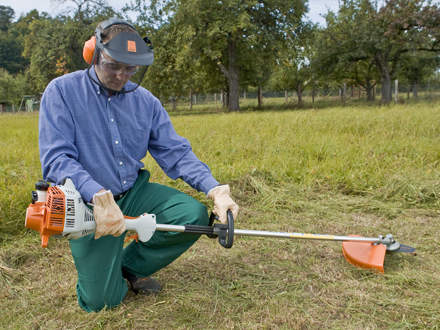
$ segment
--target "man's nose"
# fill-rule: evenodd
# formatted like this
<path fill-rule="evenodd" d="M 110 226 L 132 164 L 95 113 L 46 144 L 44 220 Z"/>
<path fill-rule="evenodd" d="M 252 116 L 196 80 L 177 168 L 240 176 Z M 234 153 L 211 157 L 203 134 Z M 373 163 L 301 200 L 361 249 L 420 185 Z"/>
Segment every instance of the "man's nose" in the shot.
<path fill-rule="evenodd" d="M 121 80 L 126 79 L 127 75 L 126 70 L 122 68 L 118 70 L 116 74 L 117 78 Z"/>

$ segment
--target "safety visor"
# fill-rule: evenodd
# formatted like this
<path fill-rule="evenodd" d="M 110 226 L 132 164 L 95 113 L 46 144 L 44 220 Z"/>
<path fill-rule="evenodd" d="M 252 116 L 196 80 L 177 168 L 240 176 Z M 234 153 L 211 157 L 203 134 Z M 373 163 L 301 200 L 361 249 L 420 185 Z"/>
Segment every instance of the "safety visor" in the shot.
<path fill-rule="evenodd" d="M 130 65 L 148 66 L 152 64 L 154 59 L 153 51 L 137 33 L 129 32 L 120 32 L 107 42 L 101 46 L 104 48 L 102 50 L 115 61 Z"/>

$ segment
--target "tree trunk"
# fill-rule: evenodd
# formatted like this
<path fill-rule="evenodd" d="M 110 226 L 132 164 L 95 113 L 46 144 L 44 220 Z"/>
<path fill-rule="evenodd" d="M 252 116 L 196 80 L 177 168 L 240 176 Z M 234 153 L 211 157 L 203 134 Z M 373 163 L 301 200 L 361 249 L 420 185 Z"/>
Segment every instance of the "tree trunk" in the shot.
<path fill-rule="evenodd" d="M 416 98 L 418 97 L 418 85 L 417 83 L 413 83 L 412 85 L 412 89 L 413 97 Z"/>
<path fill-rule="evenodd" d="M 367 100 L 369 102 L 373 102 L 375 99 L 375 86 L 374 84 L 373 86 L 369 80 L 366 82 L 366 86 Z"/>
<path fill-rule="evenodd" d="M 383 54 L 377 54 L 375 57 L 376 64 L 380 72 L 381 76 L 381 102 L 385 104 L 389 104 L 392 100 L 392 96 L 391 77 L 389 68 L 389 64 L 385 61 Z"/>
<path fill-rule="evenodd" d="M 315 98 L 315 87 L 313 87 L 312 90 L 312 103 L 314 106 Z"/>
<path fill-rule="evenodd" d="M 343 105 L 345 105 L 346 91 L 346 83 L 344 83 L 342 88 L 340 90 L 341 101 Z"/>
<path fill-rule="evenodd" d="M 189 98 L 189 102 L 190 110 L 192 110 L 193 103 L 193 99 L 192 88 L 190 88 Z"/>
<path fill-rule="evenodd" d="M 228 41 L 228 69 L 222 63 L 218 62 L 218 66 L 226 78 L 227 79 L 228 87 L 227 95 L 228 95 L 226 103 L 230 111 L 239 111 L 239 68 L 237 63 L 236 44 L 235 40 L 232 39 L 229 34 Z"/>
<path fill-rule="evenodd" d="M 227 108 L 229 107 L 230 97 L 229 91 L 227 90 L 225 90 L 224 93 L 224 107 Z"/>
<path fill-rule="evenodd" d="M 258 105 L 258 108 L 261 108 L 263 103 L 263 99 L 262 88 L 259 84 L 257 92 Z"/>
<path fill-rule="evenodd" d="M 220 98 L 221 98 L 222 107 L 225 108 L 227 107 L 226 92 L 225 90 L 221 90 Z"/>
<path fill-rule="evenodd" d="M 392 97 L 391 79 L 388 73 L 387 71 L 382 77 L 381 84 L 382 82 L 381 90 L 382 96 L 381 94 L 381 99 L 382 103 L 387 104 L 391 103 Z"/>
<path fill-rule="evenodd" d="M 236 45 L 235 40 L 229 37 L 228 44 L 228 56 L 229 60 L 228 71 L 228 84 L 229 90 L 228 109 L 231 111 L 239 111 L 239 70 L 236 59 L 237 54 L 236 53 Z"/>
<path fill-rule="evenodd" d="M 288 92 L 289 91 L 285 90 L 285 104 L 288 104 Z"/>
<path fill-rule="evenodd" d="M 302 97 L 303 91 L 301 84 L 300 86 L 299 84 L 296 90 L 298 99 L 298 106 L 301 107 L 303 106 L 303 101 Z"/>
<path fill-rule="evenodd" d="M 176 111 L 177 107 L 177 97 L 172 97 L 172 107 L 173 111 Z"/>

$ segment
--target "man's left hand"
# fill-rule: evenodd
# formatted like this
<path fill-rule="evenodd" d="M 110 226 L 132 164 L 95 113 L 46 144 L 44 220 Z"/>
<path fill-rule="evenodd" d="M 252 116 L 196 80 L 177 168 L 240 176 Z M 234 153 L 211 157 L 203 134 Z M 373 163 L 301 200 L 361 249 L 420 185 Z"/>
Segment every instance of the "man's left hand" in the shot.
<path fill-rule="evenodd" d="M 227 222 L 227 211 L 231 210 L 234 220 L 237 219 L 238 214 L 239 210 L 239 206 L 234 202 L 230 196 L 230 190 L 229 185 L 220 185 L 213 188 L 209 191 L 207 196 L 214 201 L 213 213 L 218 216 L 221 223 L 226 224 Z"/>

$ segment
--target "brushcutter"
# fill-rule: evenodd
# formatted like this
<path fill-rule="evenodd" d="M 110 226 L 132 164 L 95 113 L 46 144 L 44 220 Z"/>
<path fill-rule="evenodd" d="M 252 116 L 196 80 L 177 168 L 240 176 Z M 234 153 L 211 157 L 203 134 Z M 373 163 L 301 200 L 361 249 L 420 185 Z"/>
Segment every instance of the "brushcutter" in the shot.
<path fill-rule="evenodd" d="M 138 239 L 142 242 L 148 241 L 156 231 L 177 232 L 205 235 L 212 238 L 218 238 L 219 244 L 226 248 L 232 248 L 235 235 L 279 238 L 342 241 L 342 248 L 343 254 L 347 261 L 358 267 L 373 269 L 383 273 L 384 271 L 383 265 L 386 252 L 405 252 L 415 254 L 415 248 L 398 243 L 391 234 L 376 237 L 342 236 L 319 234 L 312 234 L 289 232 L 278 232 L 254 230 L 235 229 L 232 213 L 228 210 L 227 224 L 213 223 L 215 217 L 211 214 L 209 226 L 189 225 L 169 225 L 156 223 L 155 214 L 143 214 L 138 217 L 125 217 L 127 230 L 136 231 Z M 83 200 L 70 179 L 66 179 L 64 184 L 52 186 L 41 180 L 36 185 L 36 191 L 32 191 L 32 203 L 27 207 L 25 227 L 38 231 L 41 237 L 41 246 L 47 248 L 49 237 L 54 235 L 74 239 L 91 234 L 96 229 L 92 211 Z"/>

